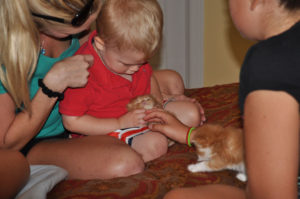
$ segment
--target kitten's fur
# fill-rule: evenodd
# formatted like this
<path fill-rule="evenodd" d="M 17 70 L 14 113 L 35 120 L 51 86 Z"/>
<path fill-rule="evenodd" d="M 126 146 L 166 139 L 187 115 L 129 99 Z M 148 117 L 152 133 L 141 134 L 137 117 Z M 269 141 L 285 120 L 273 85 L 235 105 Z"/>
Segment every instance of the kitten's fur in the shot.
<path fill-rule="evenodd" d="M 238 128 L 230 127 L 225 128 L 219 125 L 210 124 L 206 124 L 199 128 L 194 130 L 193 134 L 195 134 L 191 141 L 195 146 L 197 150 L 198 160 L 197 164 L 190 164 L 187 169 L 192 172 L 207 172 L 218 171 L 228 169 L 234 170 L 238 172 L 236 177 L 242 181 L 246 181 L 247 177 L 245 173 L 244 157 L 243 144 L 243 137 L 242 130 Z"/>
<path fill-rule="evenodd" d="M 146 109 L 148 110 L 156 107 L 157 108 L 162 108 L 162 106 L 153 96 L 149 94 L 150 95 L 144 95 L 138 96 L 130 101 L 127 105 L 128 112 L 136 109 Z M 176 143 L 172 140 L 168 138 L 168 145 L 169 147 Z"/>
<path fill-rule="evenodd" d="M 151 95 L 140 95 L 142 96 L 138 96 L 130 101 L 127 105 L 128 112 L 136 109 L 151 109 L 155 107 L 160 108 L 162 107 L 160 103 Z"/>

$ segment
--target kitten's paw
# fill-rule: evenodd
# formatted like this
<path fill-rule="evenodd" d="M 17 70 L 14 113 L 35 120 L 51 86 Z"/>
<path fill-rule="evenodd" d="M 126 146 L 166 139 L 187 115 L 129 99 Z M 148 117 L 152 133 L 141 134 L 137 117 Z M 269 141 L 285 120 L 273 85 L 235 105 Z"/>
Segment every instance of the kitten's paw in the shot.
<path fill-rule="evenodd" d="M 238 173 L 236 176 L 236 178 L 243 182 L 247 181 L 247 177 L 246 174 L 242 173 Z"/>
<path fill-rule="evenodd" d="M 193 172 L 198 172 L 199 171 L 197 167 L 197 164 L 189 164 L 191 165 L 187 165 L 189 166 L 187 167 L 189 171 L 195 173 Z"/>
<path fill-rule="evenodd" d="M 187 165 L 189 166 L 187 167 L 190 172 L 201 172 L 210 171 L 210 169 L 206 166 L 205 162 L 199 162 L 199 163 Z"/>

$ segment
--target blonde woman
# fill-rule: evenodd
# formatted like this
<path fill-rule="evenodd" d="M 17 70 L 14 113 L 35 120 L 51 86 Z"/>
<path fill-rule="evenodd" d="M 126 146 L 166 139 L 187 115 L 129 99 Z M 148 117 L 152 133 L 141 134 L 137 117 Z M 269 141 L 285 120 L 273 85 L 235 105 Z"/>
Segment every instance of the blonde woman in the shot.
<path fill-rule="evenodd" d="M 66 87 L 81 87 L 85 85 L 88 77 L 87 69 L 93 61 L 92 55 L 83 55 L 71 56 L 79 48 L 80 44 L 78 39 L 74 37 L 70 39 L 68 37 L 88 29 L 100 11 L 101 2 L 97 0 L 51 0 L 47 1 L 41 0 L 4 0 L 0 2 L 1 28 L 1 53 L 0 57 L 1 63 L 0 116 L 0 138 L 1 148 L 20 150 L 25 154 L 30 164 L 53 164 L 65 168 L 69 173 L 69 178 L 89 179 L 94 178 L 109 178 L 134 174 L 142 171 L 144 167 L 143 161 L 128 147 L 119 141 L 108 136 L 97 136 L 74 140 L 67 140 L 58 110 L 58 101 Z"/>
<path fill-rule="evenodd" d="M 80 45 L 80 41 L 75 35 L 79 36 L 83 32 L 88 31 L 91 24 L 95 19 L 101 8 L 101 0 L 1 0 L 0 5 L 0 49 L 0 77 L 1 81 L 0 88 L 0 148 L 19 150 L 26 156 L 30 164 L 52 164 L 65 168 L 69 173 L 69 178 L 86 179 L 98 178 L 103 179 L 131 175 L 143 171 L 144 163 L 140 156 L 124 143 L 110 136 L 90 136 L 80 139 L 68 140 L 62 124 L 61 117 L 58 111 L 58 101 L 62 99 L 64 90 L 68 87 L 74 88 L 85 86 L 89 74 L 87 69 L 93 62 L 93 57 L 89 55 L 73 55 Z M 168 74 L 171 71 L 164 71 Z"/>

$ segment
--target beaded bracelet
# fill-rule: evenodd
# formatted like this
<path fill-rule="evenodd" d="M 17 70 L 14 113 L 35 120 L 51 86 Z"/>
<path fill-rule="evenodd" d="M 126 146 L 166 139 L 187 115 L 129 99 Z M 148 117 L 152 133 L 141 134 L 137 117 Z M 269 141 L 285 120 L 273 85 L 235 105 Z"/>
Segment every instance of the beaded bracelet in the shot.
<path fill-rule="evenodd" d="M 192 127 L 188 129 L 186 136 L 186 143 L 190 148 L 192 146 L 190 140 L 191 133 L 195 128 L 196 127 Z"/>
<path fill-rule="evenodd" d="M 163 107 L 165 110 L 166 105 L 171 102 L 175 101 L 175 98 L 173 97 L 166 100 L 163 100 Z"/>
<path fill-rule="evenodd" d="M 38 79 L 38 84 L 44 94 L 51 98 L 53 97 L 53 98 L 57 97 L 58 99 L 58 101 L 60 101 L 64 99 L 64 93 L 61 93 L 50 90 L 43 82 L 43 79 Z"/>

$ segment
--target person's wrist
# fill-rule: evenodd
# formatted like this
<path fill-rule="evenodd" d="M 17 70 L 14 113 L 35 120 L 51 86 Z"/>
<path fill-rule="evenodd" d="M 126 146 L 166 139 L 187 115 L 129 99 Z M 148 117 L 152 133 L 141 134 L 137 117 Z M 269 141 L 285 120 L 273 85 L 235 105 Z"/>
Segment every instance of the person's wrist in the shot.
<path fill-rule="evenodd" d="M 181 143 L 184 144 L 186 143 L 186 134 L 189 129 L 189 127 L 184 125 L 183 125 L 179 127 L 178 126 L 177 131 L 178 133 L 176 138 L 178 139 L 174 139 Z"/>
<path fill-rule="evenodd" d="M 43 79 L 44 84 L 47 85 L 48 88 L 56 92 L 64 92 L 64 91 L 67 87 L 65 83 L 66 82 L 64 78 L 60 77 L 62 78 L 56 76 L 56 75 L 52 73 L 48 73 Z"/>
<path fill-rule="evenodd" d="M 191 137 L 193 132 L 195 128 L 196 127 L 192 127 L 188 128 L 188 130 L 186 132 L 186 143 L 190 148 L 192 146 L 191 142 L 192 138 Z"/>
<path fill-rule="evenodd" d="M 44 84 L 43 79 L 38 79 L 38 84 L 44 94 L 48 96 L 50 98 L 57 98 L 58 101 L 60 101 L 64 99 L 64 93 L 62 92 L 58 92 L 54 91 L 47 87 L 45 83 Z"/>

